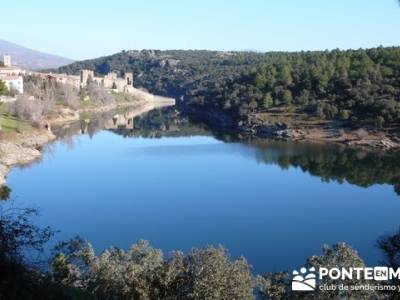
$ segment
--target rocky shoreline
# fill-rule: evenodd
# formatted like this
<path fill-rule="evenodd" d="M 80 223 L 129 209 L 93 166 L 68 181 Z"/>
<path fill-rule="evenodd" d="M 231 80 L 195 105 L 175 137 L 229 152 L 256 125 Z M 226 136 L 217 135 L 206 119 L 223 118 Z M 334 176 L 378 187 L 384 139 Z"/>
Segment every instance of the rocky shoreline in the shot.
<path fill-rule="evenodd" d="M 400 149 L 400 136 L 397 134 L 374 129 L 358 129 L 333 122 L 322 122 L 311 125 L 301 121 L 295 121 L 290 123 L 273 120 L 262 120 L 256 116 L 250 116 L 247 121 L 237 121 L 230 116 L 223 112 L 214 110 L 206 113 L 200 112 L 188 107 L 182 107 L 183 111 L 192 119 L 199 122 L 203 122 L 213 128 L 227 130 L 234 132 L 239 136 L 246 137 L 299 141 L 318 143 L 332 143 L 352 147 L 362 148 L 372 150 L 381 150 Z"/>
<path fill-rule="evenodd" d="M 56 139 L 56 136 L 49 131 L 44 129 L 35 129 L 22 133 L 17 133 L 14 135 L 12 140 L 0 140 L 0 186 L 6 183 L 5 179 L 7 174 L 14 165 L 22 165 L 30 163 L 41 157 L 41 150 L 44 145 Z"/>
<path fill-rule="evenodd" d="M 256 137 L 296 141 L 314 142 L 323 143 L 334 143 L 352 147 L 366 148 L 383 150 L 398 149 L 400 148 L 400 138 L 394 135 L 374 130 L 344 128 L 326 125 L 322 125 L 311 127 L 305 127 L 299 126 L 291 127 L 281 123 L 244 124 L 238 123 L 238 130 L 242 133 Z"/>

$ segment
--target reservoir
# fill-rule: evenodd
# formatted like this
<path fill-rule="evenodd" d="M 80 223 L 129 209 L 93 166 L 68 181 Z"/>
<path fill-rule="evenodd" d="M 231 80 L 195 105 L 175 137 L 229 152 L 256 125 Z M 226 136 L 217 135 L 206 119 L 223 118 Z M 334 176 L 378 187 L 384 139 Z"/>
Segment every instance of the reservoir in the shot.
<path fill-rule="evenodd" d="M 47 146 L 42 159 L 27 167 L 16 168 L 8 175 L 8 184 L 12 190 L 12 197 L 18 206 L 37 207 L 41 214 L 35 219 L 39 224 L 59 231 L 51 243 L 79 235 L 91 242 L 98 253 L 110 246 L 127 248 L 139 239 L 149 240 L 152 246 L 163 250 L 166 256 L 172 250 L 188 251 L 193 247 L 221 244 L 228 249 L 232 257 L 244 256 L 257 273 L 296 269 L 304 265 L 306 258 L 315 254 L 321 254 L 322 245 L 345 242 L 352 246 L 369 266 L 379 265 L 382 255 L 375 245 L 378 238 L 399 228 L 400 196 L 400 155 L 395 152 L 383 153 L 350 149 L 342 147 L 267 140 L 253 140 L 221 133 L 180 118 L 174 109 L 159 109 L 131 120 L 125 125 L 95 121 L 85 121 L 61 130 L 59 140 Z"/>

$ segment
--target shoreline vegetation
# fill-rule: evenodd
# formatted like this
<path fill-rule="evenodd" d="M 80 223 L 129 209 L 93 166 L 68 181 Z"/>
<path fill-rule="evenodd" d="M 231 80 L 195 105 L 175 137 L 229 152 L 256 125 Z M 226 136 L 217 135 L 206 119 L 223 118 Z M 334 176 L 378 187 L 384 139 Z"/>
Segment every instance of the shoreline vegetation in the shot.
<path fill-rule="evenodd" d="M 111 69 L 121 73 L 132 72 L 139 75 L 135 79 L 135 84 L 157 94 L 176 98 L 178 107 L 192 116 L 214 126 L 234 130 L 244 134 L 262 137 L 339 143 L 354 146 L 385 149 L 399 148 L 400 144 L 400 47 L 379 47 L 369 49 L 291 52 L 270 52 L 266 53 L 223 51 L 189 50 L 159 50 L 125 51 L 112 55 L 90 60 L 81 61 L 59 68 L 59 72 L 75 74 L 81 69 L 92 69 L 98 74 L 104 74 Z"/>

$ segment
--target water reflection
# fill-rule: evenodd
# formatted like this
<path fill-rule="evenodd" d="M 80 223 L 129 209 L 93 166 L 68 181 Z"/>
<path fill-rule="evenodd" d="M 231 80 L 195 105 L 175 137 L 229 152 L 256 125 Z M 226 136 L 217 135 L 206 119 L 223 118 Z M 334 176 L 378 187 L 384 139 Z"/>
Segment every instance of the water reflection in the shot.
<path fill-rule="evenodd" d="M 133 121 L 134 117 L 138 115 L 143 113 L 143 110 L 125 108 L 120 110 L 103 112 L 90 115 L 91 114 L 81 114 L 79 122 L 73 122 L 54 127 L 53 130 L 59 139 L 65 139 L 71 137 L 75 135 L 83 134 L 87 134 L 91 137 L 99 131 L 101 130 L 122 129 L 128 130 L 133 129 Z"/>
<path fill-rule="evenodd" d="M 370 152 L 332 146 L 265 140 L 252 140 L 230 133 L 216 131 L 201 124 L 191 122 L 174 109 L 153 110 L 141 116 L 133 116 L 126 111 L 108 113 L 97 116 L 82 116 L 81 121 L 57 129 L 60 142 L 52 144 L 55 155 L 51 157 L 46 153 L 41 164 L 27 170 L 14 170 L 9 177 L 10 185 L 20 199 L 34 203 L 43 210 L 42 223 L 60 231 L 59 239 L 64 240 L 78 234 L 93 242 L 96 250 L 102 250 L 111 245 L 127 247 L 139 238 L 146 238 L 166 252 L 176 249 L 187 251 L 193 246 L 202 247 L 208 244 L 222 243 L 236 256 L 244 255 L 255 267 L 256 272 L 291 268 L 304 262 L 304 258 L 319 251 L 321 245 L 344 241 L 353 246 L 368 263 L 376 263 L 380 256 L 373 241 L 384 232 L 394 230 L 398 225 L 396 220 L 400 204 L 392 189 L 399 186 L 399 161 L 397 152 Z"/>
<path fill-rule="evenodd" d="M 257 155 L 257 159 L 268 164 L 278 164 L 281 168 L 296 167 L 314 176 L 319 176 L 324 182 L 335 181 L 341 183 L 345 181 L 358 186 L 367 187 L 377 184 L 389 184 L 393 186 L 396 193 L 399 194 L 400 190 L 400 151 L 383 152 L 377 151 L 365 151 L 345 147 L 317 145 L 302 143 L 259 141 L 253 141 L 254 145 L 258 148 Z"/>
<path fill-rule="evenodd" d="M 237 134 L 217 131 L 200 123 L 194 123 L 181 115 L 177 109 L 173 108 L 154 109 L 144 114 L 136 110 L 128 110 L 108 112 L 91 116 L 83 116 L 79 122 L 71 123 L 55 129 L 59 138 L 70 148 L 74 148 L 74 137 L 78 134 L 87 134 L 91 137 L 101 130 L 108 130 L 124 137 L 139 137 L 150 138 L 196 136 L 212 136 L 226 143 L 231 143 L 230 150 L 239 153 L 243 153 L 244 157 L 251 157 L 261 163 L 279 165 L 283 170 L 292 167 L 299 168 L 305 172 L 318 177 L 324 182 L 335 181 L 341 183 L 345 181 L 358 186 L 367 187 L 377 184 L 389 184 L 393 186 L 395 192 L 400 196 L 400 151 L 377 151 L 357 149 L 336 145 L 328 145 L 299 142 L 281 141 L 262 139 L 252 139 L 244 138 Z M 135 154 L 145 153 L 149 155 L 175 155 L 178 151 L 181 155 L 207 151 L 224 153 L 224 148 L 207 144 L 202 146 L 166 146 L 162 149 L 158 146 L 136 149 Z"/>
<path fill-rule="evenodd" d="M 345 181 L 358 186 L 367 187 L 377 184 L 389 184 L 393 186 L 395 192 L 400 196 L 400 151 L 363 150 L 336 145 L 328 145 L 299 142 L 281 141 L 262 139 L 252 139 L 244 138 L 237 134 L 217 131 L 202 124 L 190 122 L 187 118 L 181 116 L 179 112 L 174 107 L 150 111 L 146 114 L 137 116 L 132 119 L 128 118 L 114 117 L 105 121 L 90 122 L 87 127 L 92 128 L 99 124 L 105 124 L 101 127 L 110 130 L 116 134 L 126 137 L 139 137 L 154 138 L 178 136 L 211 135 L 226 143 L 231 143 L 230 150 L 239 153 L 243 153 L 243 157 L 252 157 L 261 163 L 279 165 L 283 170 L 292 167 L 299 168 L 305 172 L 318 177 L 324 182 L 335 181 L 341 183 Z M 159 146 L 136 149 L 138 155 L 140 151 L 149 155 L 172 155 L 178 152 L 182 154 L 208 151 L 219 152 L 225 152 L 220 146 L 206 145 L 201 146 L 197 145 L 186 150 L 183 146 L 176 146 L 160 149 Z"/>

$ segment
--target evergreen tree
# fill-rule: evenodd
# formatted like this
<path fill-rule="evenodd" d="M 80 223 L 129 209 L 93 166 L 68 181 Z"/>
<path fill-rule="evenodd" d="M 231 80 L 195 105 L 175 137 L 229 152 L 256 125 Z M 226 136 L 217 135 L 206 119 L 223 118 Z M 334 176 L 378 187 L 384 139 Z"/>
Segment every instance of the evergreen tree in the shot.
<path fill-rule="evenodd" d="M 7 87 L 4 82 L 0 80 L 0 95 L 2 95 L 6 94 L 8 90 Z"/>
<path fill-rule="evenodd" d="M 273 99 L 271 95 L 271 93 L 267 93 L 264 97 L 263 101 L 263 105 L 264 109 L 266 109 L 270 108 L 273 104 Z"/>

